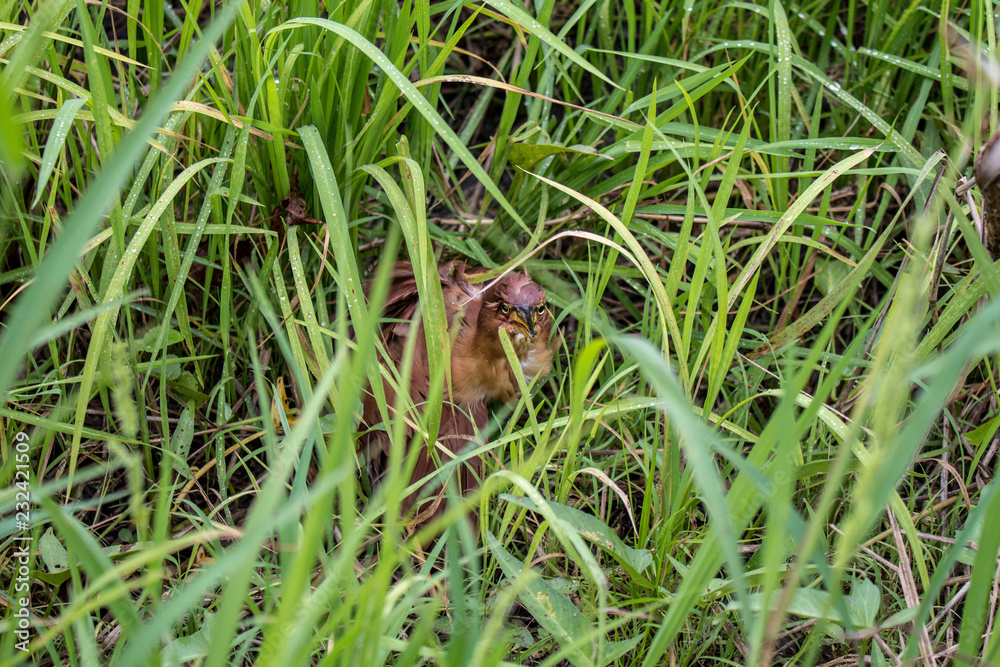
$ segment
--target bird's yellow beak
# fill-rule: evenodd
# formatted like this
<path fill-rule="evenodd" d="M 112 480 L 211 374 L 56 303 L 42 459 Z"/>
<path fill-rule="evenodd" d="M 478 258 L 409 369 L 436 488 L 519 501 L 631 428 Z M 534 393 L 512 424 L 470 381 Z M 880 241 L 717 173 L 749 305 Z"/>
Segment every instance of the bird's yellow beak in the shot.
<path fill-rule="evenodd" d="M 524 328 L 524 329 L 532 338 L 535 335 L 534 320 L 526 310 L 518 308 L 513 311 L 512 314 L 511 321 Z"/>

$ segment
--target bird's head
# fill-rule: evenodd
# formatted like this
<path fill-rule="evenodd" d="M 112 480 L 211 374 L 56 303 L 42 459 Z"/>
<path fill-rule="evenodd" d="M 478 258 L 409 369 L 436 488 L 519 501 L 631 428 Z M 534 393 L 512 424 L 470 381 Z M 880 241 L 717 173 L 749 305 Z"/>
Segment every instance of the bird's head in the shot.
<path fill-rule="evenodd" d="M 514 273 L 503 277 L 492 284 L 484 294 L 483 306 L 480 311 L 480 325 L 494 331 L 504 328 L 515 343 L 524 341 L 525 337 L 532 341 L 541 331 L 546 329 L 549 315 L 545 307 L 545 291 L 525 273 Z"/>

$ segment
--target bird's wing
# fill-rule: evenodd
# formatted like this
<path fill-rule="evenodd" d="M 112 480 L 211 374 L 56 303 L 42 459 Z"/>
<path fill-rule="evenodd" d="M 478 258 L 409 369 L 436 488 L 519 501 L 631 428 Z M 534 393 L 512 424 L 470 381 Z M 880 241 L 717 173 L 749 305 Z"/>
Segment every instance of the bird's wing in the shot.
<path fill-rule="evenodd" d="M 465 262 L 461 261 L 451 261 L 441 266 L 440 273 L 447 320 L 449 331 L 453 328 L 456 318 L 461 318 L 464 322 L 475 323 L 481 301 L 479 297 L 480 290 L 469 283 L 467 277 L 486 271 L 483 269 L 467 270 Z"/>
<path fill-rule="evenodd" d="M 414 330 L 413 321 L 419 305 L 419 296 L 417 283 L 411 263 L 398 261 L 392 269 L 389 288 L 383 308 L 384 317 L 391 320 L 382 327 L 381 332 L 386 354 L 384 361 L 398 368 L 401 362 L 408 339 L 416 335 L 410 390 L 412 398 L 418 401 L 427 395 L 429 373 L 423 327 L 418 324 Z M 457 319 L 474 322 L 478 311 L 477 290 L 468 284 L 464 262 L 453 261 L 440 265 L 439 272 L 445 304 L 447 322 L 449 331 Z"/>
<path fill-rule="evenodd" d="M 428 393 L 429 371 L 423 329 L 418 323 L 414 331 L 412 320 L 419 304 L 418 288 L 411 264 L 399 261 L 393 268 L 390 285 L 384 306 L 384 316 L 396 321 L 387 323 L 382 329 L 385 354 L 382 362 L 398 368 L 403 356 L 407 340 L 412 334 L 417 336 L 411 370 L 410 396 L 418 404 Z M 454 324 L 456 318 L 470 318 L 474 324 L 479 305 L 478 290 L 468 284 L 464 262 L 448 262 L 439 269 L 449 328 Z M 382 421 L 374 394 L 369 389 L 363 398 L 363 413 L 362 428 L 370 428 L 359 438 L 359 444 L 367 453 L 369 474 L 374 485 L 384 474 L 390 442 L 389 434 L 377 425 Z M 449 449 L 457 452 L 487 421 L 485 404 L 472 405 L 469 412 L 445 405 L 440 432 L 442 440 Z M 420 479 L 434 469 L 426 454 L 421 454 L 413 479 Z M 390 407 L 395 404 L 395 392 L 389 382 L 383 382 L 387 403 Z M 477 468 L 463 474 L 473 476 L 462 481 L 471 489 Z M 415 493 L 404 503 L 408 507 L 415 497 Z"/>
<path fill-rule="evenodd" d="M 383 307 L 383 316 L 394 321 L 386 323 L 380 330 L 385 353 L 378 356 L 385 366 L 398 368 L 404 353 L 406 339 L 410 332 L 410 322 L 419 302 L 417 285 L 411 265 L 406 262 L 397 262 L 392 269 L 389 288 Z M 368 388 L 363 396 L 363 417 L 360 426 L 362 433 L 358 441 L 359 447 L 366 452 L 368 472 L 373 488 L 386 472 L 387 458 L 391 440 L 384 427 L 380 425 L 382 418 L 377 401 L 372 390 Z M 422 386 L 426 394 L 426 351 L 422 341 L 418 341 L 411 378 L 411 395 L 415 401 L 421 400 L 417 394 Z M 387 406 L 396 406 L 396 393 L 392 383 L 386 380 L 382 382 Z M 371 283 L 365 291 L 370 294 Z M 417 333 L 422 336 L 422 330 Z"/>
<path fill-rule="evenodd" d="M 406 337 L 410 335 L 410 324 L 419 304 L 419 296 L 417 283 L 411 264 L 407 262 L 397 262 L 391 275 L 390 287 L 383 309 L 385 318 L 406 321 L 391 323 L 383 331 L 383 335 L 392 335 Z M 470 285 L 466 277 L 485 272 L 485 268 L 467 271 L 465 263 L 461 261 L 449 261 L 439 266 L 439 273 L 446 309 L 447 322 L 450 329 L 457 314 L 468 315 L 468 306 L 472 304 L 479 305 L 477 297 L 480 290 Z"/>
<path fill-rule="evenodd" d="M 388 324 L 383 330 L 383 336 L 393 335 L 404 337 L 408 335 L 411 320 L 419 302 L 417 282 L 411 265 L 407 262 L 397 262 L 393 269 L 390 279 L 390 285 L 383 308 L 383 313 L 386 318 L 405 321 Z"/>

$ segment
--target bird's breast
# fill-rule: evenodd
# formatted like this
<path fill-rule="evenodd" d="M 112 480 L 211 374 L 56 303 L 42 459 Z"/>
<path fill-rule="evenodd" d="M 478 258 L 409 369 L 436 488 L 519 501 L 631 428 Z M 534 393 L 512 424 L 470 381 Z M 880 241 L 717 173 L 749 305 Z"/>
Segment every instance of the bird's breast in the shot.
<path fill-rule="evenodd" d="M 453 361 L 452 379 L 453 383 L 453 400 L 460 405 L 470 405 L 480 402 L 494 400 L 509 401 L 516 393 L 516 388 L 512 381 L 509 365 L 505 356 L 491 360 L 479 358 L 471 363 L 468 359 Z"/>
<path fill-rule="evenodd" d="M 452 352 L 452 401 L 462 405 L 471 405 L 477 402 L 497 400 L 506 402 L 515 398 L 519 393 L 515 370 L 511 366 L 499 339 L 485 340 L 479 337 L 464 337 L 460 335 Z M 522 373 L 528 383 L 538 376 L 545 376 L 551 368 L 552 351 L 547 348 L 547 339 L 540 336 L 532 337 L 522 331 L 507 330 Z"/>
<path fill-rule="evenodd" d="M 530 382 L 536 375 L 546 375 L 549 371 L 551 367 L 552 353 L 549 349 L 543 346 L 536 346 L 528 349 L 525 354 L 520 357 L 521 361 L 521 368 L 527 382 Z"/>

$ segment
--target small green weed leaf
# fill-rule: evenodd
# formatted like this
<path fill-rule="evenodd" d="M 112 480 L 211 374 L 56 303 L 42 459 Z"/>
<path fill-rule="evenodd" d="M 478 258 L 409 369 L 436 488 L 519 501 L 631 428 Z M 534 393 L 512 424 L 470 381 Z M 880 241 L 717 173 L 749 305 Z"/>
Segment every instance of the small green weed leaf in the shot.
<path fill-rule="evenodd" d="M 829 261 L 825 265 L 817 274 L 816 279 L 817 286 L 824 295 L 829 295 L 835 292 L 839 286 L 845 283 L 851 271 L 850 267 L 841 262 L 833 261 Z"/>
<path fill-rule="evenodd" d="M 880 625 L 881 628 L 890 628 L 899 626 L 912 624 L 918 617 L 919 613 L 919 607 L 907 607 L 893 614 L 882 623 Z"/>
<path fill-rule="evenodd" d="M 159 377 L 163 380 L 170 382 L 178 380 L 181 374 L 181 365 L 175 355 L 166 355 L 166 363 L 157 363 L 149 370 L 152 374 Z"/>
<path fill-rule="evenodd" d="M 320 417 L 319 421 L 321 432 L 325 435 L 329 435 L 336 432 L 336 427 L 338 422 L 336 414 L 327 414 Z M 383 431 L 384 429 L 384 424 L 379 424 Z"/>
<path fill-rule="evenodd" d="M 156 327 L 147 332 L 137 343 L 137 349 L 149 353 L 153 353 L 157 351 L 157 345 L 160 335 L 160 327 Z M 169 347 L 171 345 L 182 342 L 184 338 L 179 332 L 169 327 L 164 335 L 163 348 Z"/>
<path fill-rule="evenodd" d="M 62 571 L 54 573 L 38 570 L 33 570 L 31 576 L 52 586 L 60 586 L 71 577 L 71 571 L 67 569 Z"/>
<path fill-rule="evenodd" d="M 189 371 L 184 370 L 173 380 L 169 382 L 169 386 L 186 400 L 193 401 L 200 406 L 208 400 L 208 396 L 201 392 L 202 387 L 193 374 Z"/>
<path fill-rule="evenodd" d="M 593 635 L 593 629 L 583 613 L 566 597 L 545 580 L 530 570 L 525 568 L 523 564 L 506 550 L 500 542 L 491 532 L 487 531 L 486 535 L 488 548 L 499 564 L 505 575 L 512 582 L 518 581 L 521 588 L 517 598 L 545 630 L 551 634 L 565 651 L 566 658 L 574 665 L 591 665 L 590 650 L 582 649 L 579 645 L 581 638 Z"/>
<path fill-rule="evenodd" d="M 179 637 L 167 643 L 164 649 L 167 664 L 183 664 L 190 661 L 195 661 L 206 655 L 208 643 L 211 641 L 215 618 L 213 613 L 206 611 L 199 620 L 200 626 L 198 630 L 192 634 L 184 637 Z"/>
<path fill-rule="evenodd" d="M 851 623 L 857 628 L 871 627 L 875 624 L 880 604 L 879 589 L 867 579 L 856 579 L 850 595 L 844 597 L 851 617 Z M 839 623 L 843 621 L 834 611 L 830 595 L 827 591 L 809 588 L 800 588 L 793 593 L 792 600 L 787 609 L 788 613 L 803 617 L 823 620 Z M 747 595 L 752 610 L 758 612 L 762 611 L 762 597 L 758 594 Z M 732 602 L 729 608 L 738 608 L 739 602 Z"/>
<path fill-rule="evenodd" d="M 981 543 L 984 519 L 984 512 L 972 512 L 963 530 L 967 531 L 968 538 L 960 548 L 957 558 L 960 562 L 970 566 L 974 564 L 977 552 L 976 550 L 965 545 L 971 542 L 977 544 Z"/>
<path fill-rule="evenodd" d="M 509 640 L 516 646 L 527 649 L 532 647 L 535 643 L 535 640 L 530 631 L 525 627 L 515 625 L 511 631 Z"/>
<path fill-rule="evenodd" d="M 978 447 L 986 441 L 991 441 L 994 436 L 1000 422 L 1000 416 L 993 418 L 977 427 L 968 433 L 965 437 L 973 447 Z"/>
<path fill-rule="evenodd" d="M 788 613 L 808 618 L 827 618 L 827 613 L 829 594 L 825 591 L 814 589 L 798 589 L 792 594 L 792 599 L 787 608 Z M 749 594 L 748 599 L 752 610 L 756 612 L 764 611 L 762 604 L 762 596 L 755 594 Z M 739 603 L 733 601 L 728 608 L 735 609 L 739 608 Z"/>
<path fill-rule="evenodd" d="M 45 531 L 39 540 L 39 553 L 46 566 L 48 572 L 53 574 L 63 572 L 68 569 L 68 554 L 51 527 Z"/>
<path fill-rule="evenodd" d="M 173 467 L 178 473 L 184 476 L 189 475 L 190 470 L 187 460 L 193 439 L 194 425 L 194 407 L 193 402 L 189 402 L 187 406 L 181 413 L 176 426 L 170 438 L 170 451 L 176 458 L 172 458 Z"/>
<path fill-rule="evenodd" d="M 879 667 L 887 664 L 885 660 L 884 655 L 877 643 L 872 643 L 872 650 L 870 655 L 871 659 L 871 665 L 874 667 Z"/>
<path fill-rule="evenodd" d="M 875 624 L 880 606 L 880 594 L 877 586 L 867 579 L 856 579 L 851 592 L 847 599 L 847 605 L 853 619 L 859 627 L 870 627 Z"/>
<path fill-rule="evenodd" d="M 614 159 L 603 155 L 592 147 L 579 144 L 571 146 L 564 146 L 556 144 L 541 144 L 513 143 L 510 148 L 509 161 L 513 166 L 528 170 L 541 160 L 552 155 L 564 153 L 574 153 L 600 157 L 610 161 Z"/>
<path fill-rule="evenodd" d="M 628 639 L 606 642 L 604 648 L 605 652 L 602 664 L 606 665 L 610 664 L 629 651 L 634 648 L 643 637 L 642 635 L 638 634 Z"/>

